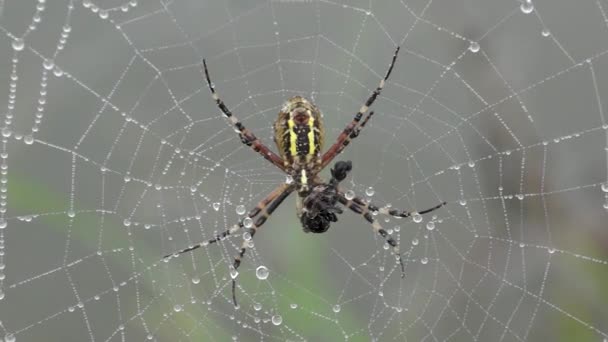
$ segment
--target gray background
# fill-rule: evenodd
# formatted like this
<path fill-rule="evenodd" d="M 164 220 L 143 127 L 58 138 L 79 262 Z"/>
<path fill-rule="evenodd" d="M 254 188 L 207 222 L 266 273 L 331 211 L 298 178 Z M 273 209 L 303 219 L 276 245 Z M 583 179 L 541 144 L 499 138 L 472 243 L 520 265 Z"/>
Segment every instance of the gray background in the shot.
<path fill-rule="evenodd" d="M 600 188 L 607 178 L 607 130 L 608 51 L 607 1 L 536 0 L 531 14 L 522 13 L 519 1 L 427 0 L 389 1 L 139 1 L 135 7 L 125 1 L 47 1 L 38 13 L 34 1 L 0 0 L 0 106 L 5 114 L 6 185 L 0 188 L 8 197 L 1 205 L 8 227 L 2 229 L 0 339 L 23 341 L 138 341 L 148 337 L 160 341 L 288 340 L 529 341 L 605 341 L 608 335 L 608 297 L 604 289 L 608 279 L 607 194 Z M 164 263 L 162 256 L 209 237 L 237 222 L 236 205 L 251 208 L 286 177 L 244 146 L 215 106 L 202 76 L 201 59 L 206 58 L 218 92 L 237 116 L 272 148 L 272 124 L 283 101 L 296 94 L 312 98 L 323 112 L 328 144 L 333 141 L 384 75 L 396 44 L 403 46 L 395 70 L 373 108 L 377 115 L 339 159 L 352 160 L 355 168 L 345 185 L 363 196 L 370 185 L 374 189 L 373 202 L 418 211 L 446 200 L 449 205 L 418 221 L 376 218 L 399 239 L 406 263 L 406 276 L 402 279 L 393 257 L 360 217 L 348 212 L 324 235 L 304 234 L 296 218 L 293 194 L 259 232 L 239 271 L 238 311 L 231 305 L 228 267 L 241 242 L 239 236 Z M 268 280 L 257 280 L 254 270 L 262 264 L 271 269 Z M 10 86 L 12 70 L 17 75 L 15 99 L 11 99 Z M 24 50 L 14 51 L 13 41 L 24 35 Z M 275 315 L 283 317 L 280 326 L 269 321 Z M 471 41 L 479 42 L 480 50 L 470 51 Z"/>

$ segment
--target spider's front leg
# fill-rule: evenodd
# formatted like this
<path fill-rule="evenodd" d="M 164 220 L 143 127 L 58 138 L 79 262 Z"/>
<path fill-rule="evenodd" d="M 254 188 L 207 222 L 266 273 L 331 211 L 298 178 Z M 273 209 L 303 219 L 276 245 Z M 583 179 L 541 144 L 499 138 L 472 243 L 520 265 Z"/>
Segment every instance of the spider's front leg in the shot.
<path fill-rule="evenodd" d="M 339 200 L 341 204 L 348 208 L 352 211 L 363 216 L 366 221 L 371 224 L 373 231 L 381 235 L 385 240 L 392 248 L 395 255 L 398 259 L 401 269 L 401 275 L 403 279 L 405 273 L 405 269 L 401 255 L 399 251 L 399 246 L 395 239 L 385 230 L 383 228 L 377 220 L 375 220 L 370 210 L 369 211 L 369 206 L 365 206 L 354 201 L 354 199 L 347 199 L 345 194 L 341 191 L 339 194 Z"/>
<path fill-rule="evenodd" d="M 413 212 L 403 210 L 391 209 L 385 206 L 381 208 L 371 203 L 369 203 L 359 197 L 355 197 L 351 199 L 347 199 L 344 192 L 340 192 L 340 203 L 352 210 L 352 211 L 361 215 L 372 225 L 373 230 L 382 236 L 393 249 L 393 251 L 398 258 L 402 272 L 402 278 L 404 275 L 404 265 L 400 254 L 398 245 L 394 238 L 375 220 L 372 214 L 373 212 L 377 212 L 399 218 L 406 218 L 411 216 Z M 441 203 L 431 208 L 416 212 L 419 214 L 425 214 L 437 210 L 447 203 L 442 201 Z"/>
<path fill-rule="evenodd" d="M 234 234 L 243 227 L 248 229 L 251 240 L 257 231 L 266 221 L 270 217 L 274 211 L 295 188 L 293 185 L 283 184 L 274 190 L 265 198 L 258 203 L 255 208 L 250 211 L 247 216 L 240 220 L 238 224 L 215 236 L 215 238 L 198 243 L 182 250 L 165 256 L 167 258 L 189 252 L 206 245 L 217 242 L 229 235 Z M 243 241 L 239 253 L 234 257 L 233 268 L 236 272 L 239 266 L 248 246 L 248 241 L 243 236 Z M 232 295 L 234 306 L 237 306 L 236 297 L 236 281 L 233 277 L 232 282 Z M 255 221 L 252 220 L 257 217 Z"/>

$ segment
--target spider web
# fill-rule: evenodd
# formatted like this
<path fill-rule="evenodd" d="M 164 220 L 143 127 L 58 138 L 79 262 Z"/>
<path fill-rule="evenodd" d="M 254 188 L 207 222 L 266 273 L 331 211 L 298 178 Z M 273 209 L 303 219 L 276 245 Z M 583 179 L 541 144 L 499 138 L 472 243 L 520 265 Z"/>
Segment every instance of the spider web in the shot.
<path fill-rule="evenodd" d="M 608 3 L 604 0 L 519 2 L 474 0 L 309 1 L 301 0 L 246 1 L 0 0 L 0 91 L 4 118 L 0 156 L 0 340 L 6 341 L 277 341 L 395 341 L 608 341 L 608 233 L 605 222 L 608 206 L 608 123 L 606 114 L 608 83 Z M 285 175 L 243 145 L 215 105 L 204 82 L 200 61 L 206 57 L 217 90 L 237 117 L 268 145 L 272 144 L 272 124 L 283 101 L 296 94 L 311 98 L 325 115 L 327 141 L 332 143 L 384 74 L 396 45 L 402 46 L 395 70 L 373 108 L 377 115 L 337 160 L 353 160 L 354 169 L 344 185 L 375 204 L 420 211 L 445 200 L 448 204 L 434 213 L 402 220 L 375 216 L 400 244 L 405 264 L 404 279 L 392 254 L 361 217 L 347 211 L 325 235 L 304 234 L 296 218 L 293 194 L 260 229 L 237 274 L 239 308 L 232 306 L 230 265 L 242 241 L 240 234 L 164 262 L 162 256 L 209 238 L 238 222 L 242 215 L 285 179 Z"/>

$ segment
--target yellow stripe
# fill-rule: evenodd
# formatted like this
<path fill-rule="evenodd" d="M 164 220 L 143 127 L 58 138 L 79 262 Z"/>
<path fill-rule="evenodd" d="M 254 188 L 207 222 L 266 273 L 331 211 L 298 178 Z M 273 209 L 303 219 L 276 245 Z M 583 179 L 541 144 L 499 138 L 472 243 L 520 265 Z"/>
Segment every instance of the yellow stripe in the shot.
<path fill-rule="evenodd" d="M 306 172 L 303 168 L 301 171 L 301 182 L 303 185 L 307 185 L 307 177 Z"/>
<path fill-rule="evenodd" d="M 297 136 L 294 130 L 295 123 L 291 117 L 288 121 L 288 125 L 290 137 L 290 152 L 292 156 L 296 156 L 297 154 L 297 150 L 296 146 L 297 140 Z"/>
<path fill-rule="evenodd" d="M 314 131 L 314 119 L 311 115 L 308 120 L 309 128 L 308 136 L 309 144 L 309 155 L 313 155 L 315 154 L 315 150 Z"/>

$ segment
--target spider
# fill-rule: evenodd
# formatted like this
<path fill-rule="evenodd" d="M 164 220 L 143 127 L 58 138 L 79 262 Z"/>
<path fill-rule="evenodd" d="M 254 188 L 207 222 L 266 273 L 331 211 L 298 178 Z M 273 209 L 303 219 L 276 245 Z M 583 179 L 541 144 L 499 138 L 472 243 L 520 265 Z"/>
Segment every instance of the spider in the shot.
<path fill-rule="evenodd" d="M 206 62 L 203 58 L 204 74 L 213 98 L 221 111 L 236 129 L 243 144 L 247 145 L 289 176 L 287 181 L 280 185 L 263 199 L 242 219 L 236 224 L 213 238 L 199 243 L 164 257 L 176 256 L 219 241 L 243 229 L 250 234 L 244 234 L 241 247 L 234 259 L 231 271 L 236 271 L 239 267 L 251 240 L 260 228 L 285 199 L 293 192 L 297 192 L 296 212 L 305 233 L 325 233 L 333 222 L 337 222 L 337 214 L 343 213 L 341 205 L 362 216 L 371 226 L 374 232 L 379 234 L 391 247 L 400 265 L 402 278 L 404 274 L 404 267 L 396 240 L 382 227 L 374 217 L 375 212 L 399 218 L 408 218 L 412 212 L 377 206 L 358 197 L 349 196 L 338 184 L 344 180 L 352 169 L 352 163 L 348 161 L 337 161 L 331 171 L 331 179 L 326 183 L 318 174 L 358 136 L 373 115 L 373 110 L 361 121 L 364 115 L 380 94 L 394 67 L 399 51 L 397 46 L 385 76 L 351 121 L 340 134 L 335 142 L 325 153 L 321 153 L 324 142 L 324 127 L 320 111 L 313 103 L 300 96 L 295 96 L 286 101 L 279 113 L 274 125 L 274 141 L 278 148 L 280 156 L 273 152 L 235 117 L 218 95 L 210 78 Z M 236 278 L 232 277 L 232 300 L 236 308 Z M 429 213 L 447 204 L 443 202 L 433 207 L 418 212 L 418 214 Z"/>

